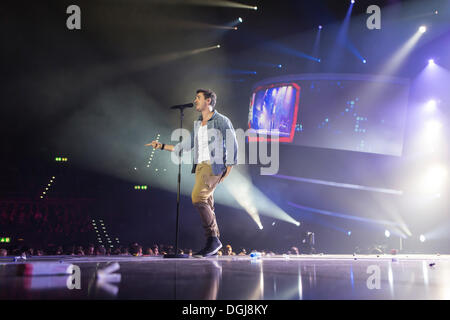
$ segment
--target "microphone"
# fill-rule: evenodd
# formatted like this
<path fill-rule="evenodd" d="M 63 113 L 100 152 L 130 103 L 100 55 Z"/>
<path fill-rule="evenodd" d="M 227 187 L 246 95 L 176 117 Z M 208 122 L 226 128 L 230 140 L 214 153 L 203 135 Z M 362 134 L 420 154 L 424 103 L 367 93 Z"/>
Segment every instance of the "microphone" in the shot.
<path fill-rule="evenodd" d="M 181 109 L 181 110 L 185 108 L 192 108 L 194 106 L 193 103 L 187 103 L 189 104 L 176 105 L 169 108 L 172 109 Z"/>

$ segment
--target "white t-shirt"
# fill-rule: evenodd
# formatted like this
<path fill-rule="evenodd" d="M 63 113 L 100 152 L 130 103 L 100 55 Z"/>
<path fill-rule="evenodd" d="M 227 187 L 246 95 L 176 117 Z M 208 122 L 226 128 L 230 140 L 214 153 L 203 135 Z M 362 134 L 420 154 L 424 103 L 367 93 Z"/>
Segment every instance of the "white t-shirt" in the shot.
<path fill-rule="evenodd" d="M 198 163 L 200 163 L 204 161 L 210 161 L 210 156 L 208 144 L 207 125 L 201 125 L 198 131 L 198 142 L 199 146 L 198 153 Z"/>

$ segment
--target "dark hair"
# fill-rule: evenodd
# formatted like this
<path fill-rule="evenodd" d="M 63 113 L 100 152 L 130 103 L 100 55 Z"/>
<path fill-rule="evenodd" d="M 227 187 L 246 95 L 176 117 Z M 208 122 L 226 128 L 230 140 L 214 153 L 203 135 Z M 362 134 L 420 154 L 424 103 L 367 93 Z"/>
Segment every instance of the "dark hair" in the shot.
<path fill-rule="evenodd" d="M 217 96 L 215 92 L 209 89 L 199 89 L 195 92 L 198 94 L 199 93 L 203 93 L 203 94 L 205 98 L 206 99 L 210 98 L 211 100 L 210 106 L 211 105 L 214 109 L 217 100 Z"/>

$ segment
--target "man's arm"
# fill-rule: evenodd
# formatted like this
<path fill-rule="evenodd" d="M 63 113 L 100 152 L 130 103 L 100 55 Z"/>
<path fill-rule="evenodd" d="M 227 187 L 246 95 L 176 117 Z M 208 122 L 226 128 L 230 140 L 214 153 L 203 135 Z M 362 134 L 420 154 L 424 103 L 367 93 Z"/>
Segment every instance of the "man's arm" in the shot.
<path fill-rule="evenodd" d="M 155 149 L 162 149 L 163 145 L 163 144 L 157 141 L 152 141 L 151 143 L 144 145 L 147 146 L 151 146 Z M 163 150 L 171 151 L 171 153 L 174 149 L 174 145 L 164 144 L 164 148 Z"/>
<path fill-rule="evenodd" d="M 181 151 L 188 151 L 194 148 L 194 138 L 192 132 L 189 131 L 185 129 L 180 129 L 182 130 L 181 135 L 182 133 L 182 142 L 179 143 L 175 145 L 165 144 L 163 144 L 155 140 L 150 143 L 145 145 L 146 146 L 151 146 L 155 149 L 162 149 L 163 145 L 164 145 L 163 151 L 164 150 L 166 150 L 172 152 L 176 152 L 177 154 Z"/>

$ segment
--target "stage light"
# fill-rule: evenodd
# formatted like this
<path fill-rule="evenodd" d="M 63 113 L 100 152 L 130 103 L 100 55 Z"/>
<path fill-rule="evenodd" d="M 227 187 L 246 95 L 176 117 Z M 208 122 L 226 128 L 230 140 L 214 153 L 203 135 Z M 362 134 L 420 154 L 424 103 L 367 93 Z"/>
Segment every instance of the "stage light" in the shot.
<path fill-rule="evenodd" d="M 215 46 L 218 48 L 220 48 L 220 45 Z"/>
<path fill-rule="evenodd" d="M 320 58 L 316 61 L 321 62 L 321 59 Z"/>
<path fill-rule="evenodd" d="M 293 223 L 298 227 L 300 226 L 300 222 L 296 221 L 296 222 Z"/>
<path fill-rule="evenodd" d="M 258 7 L 256 6 L 252 9 L 257 10 L 258 10 Z"/>
<path fill-rule="evenodd" d="M 351 231 L 348 231 L 347 234 L 349 236 L 351 236 Z"/>
<path fill-rule="evenodd" d="M 447 174 L 447 170 L 444 166 L 440 165 L 433 165 L 427 169 L 425 175 L 420 183 L 421 189 L 422 187 L 423 192 L 428 193 L 436 194 L 437 192 L 441 191 L 442 186 L 444 185 Z"/>
<path fill-rule="evenodd" d="M 277 67 L 279 68 L 282 68 L 282 65 L 280 64 L 279 63 Z"/>
<path fill-rule="evenodd" d="M 433 136 L 433 137 L 438 133 L 442 126 L 442 125 L 443 124 L 436 120 L 431 120 L 426 123 L 425 128 L 426 132 L 429 137 Z M 431 105 L 433 105 L 432 103 Z"/>
<path fill-rule="evenodd" d="M 233 172 L 229 179 L 224 182 L 224 186 L 234 199 L 222 197 L 219 196 L 216 200 L 221 203 L 238 208 L 243 208 L 250 216 L 258 226 L 262 225 L 260 218 L 260 215 L 264 215 L 272 218 L 294 224 L 298 222 L 279 207 L 268 197 L 259 190 L 252 182 L 249 174 L 246 169 L 242 167 Z"/>
<path fill-rule="evenodd" d="M 362 61 L 365 65 L 367 63 L 366 59 L 363 59 Z"/>
<path fill-rule="evenodd" d="M 434 59 L 429 59 L 428 62 L 429 65 L 434 65 L 435 64 Z"/>
<path fill-rule="evenodd" d="M 438 10 L 435 10 L 434 13 L 436 15 L 438 15 Z"/>
<path fill-rule="evenodd" d="M 275 220 L 272 224 L 272 226 L 275 226 L 276 222 L 275 224 Z"/>
<path fill-rule="evenodd" d="M 234 30 L 238 30 L 238 28 L 236 27 L 234 27 Z"/>
<path fill-rule="evenodd" d="M 244 20 L 240 17 L 239 16 L 238 20 L 241 24 L 243 21 Z"/>
<path fill-rule="evenodd" d="M 422 243 L 426 241 L 426 237 L 422 234 L 422 236 L 421 234 L 419 238 L 420 242 L 422 242 Z"/>
<path fill-rule="evenodd" d="M 319 25 L 318 28 L 320 30 L 323 28 L 322 25 Z"/>
<path fill-rule="evenodd" d="M 432 100 L 428 101 L 425 106 L 425 110 L 428 112 L 432 112 L 436 110 L 437 103 L 436 102 L 433 98 Z"/>
<path fill-rule="evenodd" d="M 354 4 L 355 2 L 355 0 L 351 0 L 351 3 Z"/>
<path fill-rule="evenodd" d="M 427 29 L 426 26 L 420 26 L 419 29 L 420 34 L 421 33 L 425 33 Z"/>
<path fill-rule="evenodd" d="M 385 234 L 384 232 L 386 238 L 389 238 L 390 236 L 390 231 L 389 230 L 385 230 Z"/>

